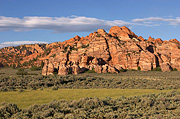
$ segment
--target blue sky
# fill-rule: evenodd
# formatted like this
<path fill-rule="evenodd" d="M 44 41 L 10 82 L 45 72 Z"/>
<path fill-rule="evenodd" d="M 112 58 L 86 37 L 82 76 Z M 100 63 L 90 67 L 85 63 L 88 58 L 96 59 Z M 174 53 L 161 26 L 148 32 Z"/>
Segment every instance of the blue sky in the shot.
<path fill-rule="evenodd" d="M 108 32 L 111 27 L 116 25 L 118 26 L 122 26 L 124 25 L 128 27 L 139 36 L 142 36 L 147 39 L 150 36 L 157 38 L 162 38 L 162 40 L 168 40 L 172 38 L 180 39 L 180 0 L 0 0 L 0 48 L 7 46 L 13 45 L 17 45 L 25 43 L 38 43 L 49 42 L 47 43 L 62 41 L 69 39 L 75 35 L 84 36 L 101 28 L 106 30 Z"/>

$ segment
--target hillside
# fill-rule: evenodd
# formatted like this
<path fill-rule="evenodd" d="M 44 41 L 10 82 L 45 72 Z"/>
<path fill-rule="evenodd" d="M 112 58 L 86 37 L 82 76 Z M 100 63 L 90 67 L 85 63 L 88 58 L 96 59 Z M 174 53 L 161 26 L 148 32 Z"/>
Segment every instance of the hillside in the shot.
<path fill-rule="evenodd" d="M 146 41 L 142 36 L 138 36 L 125 26 L 121 27 L 115 26 L 110 29 L 109 33 L 102 29 L 98 29 L 97 32 L 91 33 L 90 32 L 89 36 L 83 37 L 76 36 L 70 39 L 63 42 L 57 42 L 48 44 L 23 45 L 16 47 L 9 47 L 0 49 L 0 67 L 7 66 L 17 67 L 21 66 L 25 67 L 38 66 L 42 66 L 44 61 L 44 66 L 42 72 L 43 75 L 47 75 L 52 74 L 55 72 L 61 75 L 65 75 L 69 73 L 76 74 L 90 70 L 93 72 L 102 73 L 106 73 L 108 72 L 113 73 L 117 73 L 123 70 L 129 69 L 145 71 L 161 69 L 163 71 L 180 70 L 180 49 L 180 44 L 178 40 L 174 39 L 167 41 L 163 41 L 159 38 L 155 39 L 150 36 Z"/>

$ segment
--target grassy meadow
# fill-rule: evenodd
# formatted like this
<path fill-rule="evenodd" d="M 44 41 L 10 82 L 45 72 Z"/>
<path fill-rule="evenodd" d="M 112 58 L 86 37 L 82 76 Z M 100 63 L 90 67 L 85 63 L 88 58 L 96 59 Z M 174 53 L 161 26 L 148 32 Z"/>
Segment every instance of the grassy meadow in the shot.
<path fill-rule="evenodd" d="M 64 100 L 69 101 L 74 100 L 78 100 L 82 98 L 88 97 L 97 98 L 103 99 L 107 97 L 112 97 L 110 98 L 114 99 L 118 98 L 122 96 L 128 97 L 137 96 L 154 93 L 166 92 L 170 92 L 170 90 L 165 90 L 147 89 L 61 89 L 57 90 L 46 89 L 42 90 L 26 90 L 23 92 L 14 91 L 4 92 L 0 92 L 0 103 L 2 102 L 13 103 L 17 104 L 18 107 L 22 108 L 26 108 L 32 105 L 37 104 L 43 104 L 48 103 L 53 100 Z"/>

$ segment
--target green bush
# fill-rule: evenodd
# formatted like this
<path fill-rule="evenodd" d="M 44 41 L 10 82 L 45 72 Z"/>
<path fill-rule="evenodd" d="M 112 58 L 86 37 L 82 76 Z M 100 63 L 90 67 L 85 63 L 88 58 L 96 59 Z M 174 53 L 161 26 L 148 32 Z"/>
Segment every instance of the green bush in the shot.
<path fill-rule="evenodd" d="M 57 55 L 55 54 L 54 54 L 49 57 L 53 57 L 53 58 Z"/>
<path fill-rule="evenodd" d="M 30 64 L 28 62 L 24 62 L 23 65 L 24 66 L 28 66 Z"/>
<path fill-rule="evenodd" d="M 94 69 L 90 70 L 86 70 L 85 73 L 96 73 Z"/>
<path fill-rule="evenodd" d="M 152 69 L 152 71 L 162 71 L 160 67 L 155 67 L 157 68 Z"/>
<path fill-rule="evenodd" d="M 138 70 L 141 71 L 141 69 L 138 65 Z"/>
<path fill-rule="evenodd" d="M 125 69 L 121 69 L 118 71 L 123 72 L 127 72 L 129 70 Z"/>
<path fill-rule="evenodd" d="M 15 74 L 19 75 L 27 75 L 29 74 L 25 71 L 20 71 Z"/>
<path fill-rule="evenodd" d="M 59 87 L 58 86 L 54 86 L 53 85 L 52 90 L 58 90 Z"/>
<path fill-rule="evenodd" d="M 89 44 L 85 45 L 83 45 L 82 48 L 86 48 L 89 47 Z"/>
<path fill-rule="evenodd" d="M 23 68 L 19 68 L 17 73 L 15 74 L 20 75 L 28 75 L 28 74 Z"/>
<path fill-rule="evenodd" d="M 101 37 L 101 34 L 97 34 L 96 37 Z"/>

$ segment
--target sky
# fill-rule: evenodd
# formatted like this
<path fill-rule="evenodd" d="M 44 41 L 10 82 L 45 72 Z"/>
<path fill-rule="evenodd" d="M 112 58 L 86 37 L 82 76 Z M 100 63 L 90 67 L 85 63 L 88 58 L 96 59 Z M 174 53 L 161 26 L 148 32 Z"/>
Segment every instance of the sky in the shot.
<path fill-rule="evenodd" d="M 137 36 L 143 36 L 146 40 L 150 36 L 154 38 L 160 38 L 163 40 L 169 40 L 175 38 L 180 41 L 180 0 L 0 0 L 0 48 L 10 46 L 15 46 L 23 44 L 44 43 L 49 43 L 63 41 L 67 40 L 77 35 L 81 36 L 80 37 L 89 35 L 92 32 L 97 31 L 97 29 L 105 29 L 108 33 L 111 26 L 126 26 L 132 30 Z"/>

